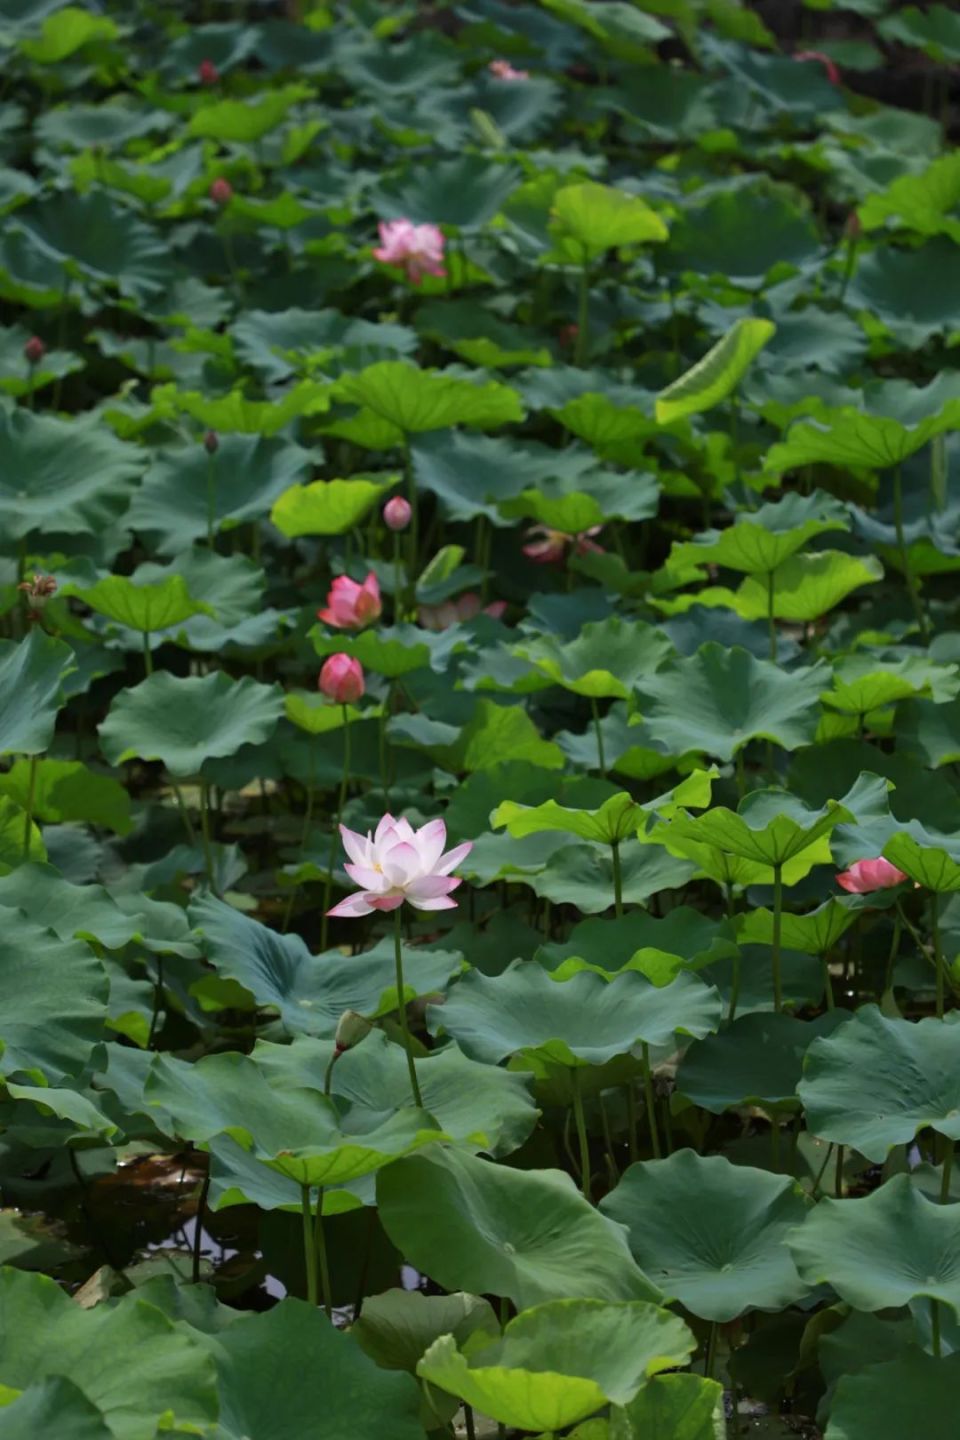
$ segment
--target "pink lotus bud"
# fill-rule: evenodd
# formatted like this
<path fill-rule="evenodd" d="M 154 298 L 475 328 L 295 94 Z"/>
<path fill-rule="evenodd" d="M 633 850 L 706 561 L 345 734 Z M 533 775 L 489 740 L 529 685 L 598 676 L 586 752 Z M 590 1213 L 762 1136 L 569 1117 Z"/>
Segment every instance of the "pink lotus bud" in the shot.
<path fill-rule="evenodd" d="M 229 181 L 222 176 L 213 181 L 209 189 L 210 199 L 219 206 L 224 206 L 229 203 L 233 195 L 233 189 Z"/>
<path fill-rule="evenodd" d="M 826 53 L 819 51 L 811 50 L 797 53 L 793 58 L 797 61 L 816 61 L 822 64 L 826 72 L 827 77 L 831 84 L 838 86 L 841 82 L 840 70 L 832 59 Z"/>
<path fill-rule="evenodd" d="M 383 517 L 386 524 L 392 531 L 399 532 L 405 530 L 409 525 L 412 515 L 412 508 L 408 501 L 402 496 L 394 496 L 385 505 L 383 509 Z"/>
<path fill-rule="evenodd" d="M 30 366 L 36 366 L 44 357 L 46 353 L 46 347 L 43 341 L 38 336 L 34 335 L 25 343 L 23 351 L 26 360 Z"/>
<path fill-rule="evenodd" d="M 856 862 L 847 870 L 837 875 L 837 883 L 847 892 L 857 894 L 867 894 L 880 889 L 893 888 L 908 879 L 907 875 L 882 856 L 875 859 L 864 859 Z"/>
<path fill-rule="evenodd" d="M 198 78 L 201 84 L 209 86 L 215 85 L 219 82 L 220 76 L 218 69 L 214 63 L 208 59 L 202 59 L 197 70 Z"/>
<path fill-rule="evenodd" d="M 335 628 L 359 629 L 379 618 L 382 610 L 381 595 L 376 575 L 370 571 L 361 585 L 345 575 L 338 576 L 332 583 L 327 599 L 327 606 L 318 612 L 318 618 Z"/>
<path fill-rule="evenodd" d="M 215 430 L 209 429 L 205 432 L 203 439 L 203 445 L 207 453 L 211 456 L 216 453 L 219 447 L 219 438 L 218 434 Z"/>
<path fill-rule="evenodd" d="M 849 213 L 844 228 L 846 237 L 850 242 L 855 243 L 860 239 L 862 232 L 862 224 L 858 212 L 854 210 Z"/>
<path fill-rule="evenodd" d="M 327 659 L 321 669 L 318 682 L 319 688 L 324 695 L 342 705 L 354 703 L 362 697 L 365 689 L 363 669 L 360 662 L 344 653 L 335 653 Z"/>

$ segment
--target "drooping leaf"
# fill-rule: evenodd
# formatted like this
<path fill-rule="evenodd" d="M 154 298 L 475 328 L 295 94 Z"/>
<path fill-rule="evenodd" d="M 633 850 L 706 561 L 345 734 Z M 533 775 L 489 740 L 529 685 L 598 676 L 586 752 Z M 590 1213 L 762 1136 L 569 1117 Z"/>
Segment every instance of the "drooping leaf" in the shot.
<path fill-rule="evenodd" d="M 656 418 L 660 424 L 669 424 L 678 419 L 707 410 L 719 403 L 734 391 L 754 358 L 775 333 L 776 326 L 768 320 L 742 317 L 731 329 L 698 363 L 659 394 L 656 404 Z"/>

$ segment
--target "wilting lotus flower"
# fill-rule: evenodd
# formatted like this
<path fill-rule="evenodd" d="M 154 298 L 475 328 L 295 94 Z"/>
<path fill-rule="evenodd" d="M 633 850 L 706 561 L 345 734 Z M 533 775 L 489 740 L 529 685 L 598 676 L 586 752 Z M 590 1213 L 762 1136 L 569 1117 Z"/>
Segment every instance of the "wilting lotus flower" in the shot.
<path fill-rule="evenodd" d="M 351 861 L 343 868 L 361 889 L 329 910 L 328 915 L 355 918 L 376 911 L 395 911 L 406 900 L 416 909 L 426 911 L 457 908 L 450 894 L 463 882 L 449 873 L 472 851 L 472 841 L 465 842 L 445 853 L 446 827 L 443 819 L 434 819 L 415 831 L 407 820 L 386 814 L 380 821 L 373 836 L 358 834 L 341 824 L 340 831 L 344 847 Z"/>
<path fill-rule="evenodd" d="M 328 593 L 326 608 L 318 611 L 318 618 L 334 628 L 359 629 L 379 618 L 382 610 L 381 595 L 376 575 L 370 571 L 361 585 L 344 574 L 335 578 Z"/>
<path fill-rule="evenodd" d="M 496 601 L 482 607 L 481 597 L 475 592 L 466 592 L 455 599 L 449 600 L 434 606 L 425 605 L 418 608 L 418 622 L 422 627 L 432 631 L 441 631 L 454 624 L 466 622 L 482 612 L 496 619 L 500 619 L 506 609 L 506 601 Z"/>
<path fill-rule="evenodd" d="M 494 59 L 489 64 L 488 69 L 496 78 L 506 81 L 524 81 L 530 79 L 528 71 L 514 69 L 506 59 Z"/>
<path fill-rule="evenodd" d="M 337 653 L 328 657 L 321 669 L 318 680 L 318 686 L 321 692 L 329 698 L 342 705 L 354 703 L 363 696 L 365 688 L 364 672 L 359 661 L 344 653 Z"/>
<path fill-rule="evenodd" d="M 907 880 L 907 875 L 882 856 L 875 859 L 864 859 L 856 862 L 847 870 L 837 875 L 837 882 L 846 892 L 858 894 L 867 894 L 881 889 L 892 888 Z"/>
<path fill-rule="evenodd" d="M 374 257 L 383 263 L 402 267 L 411 283 L 418 285 L 425 274 L 441 277 L 446 274 L 443 263 L 445 239 L 441 230 L 433 224 L 415 224 L 406 218 L 378 224 L 381 246 L 373 250 Z"/>
<path fill-rule="evenodd" d="M 797 61 L 817 61 L 823 65 L 828 79 L 833 85 L 839 85 L 841 80 L 840 70 L 832 59 L 825 52 L 811 50 L 796 53 L 793 58 Z"/>
<path fill-rule="evenodd" d="M 603 553 L 603 547 L 594 542 L 593 537 L 600 533 L 602 526 L 595 526 L 577 534 L 573 535 L 539 524 L 530 528 L 526 533 L 531 542 L 522 547 L 525 555 L 537 564 L 556 563 L 563 559 L 568 547 L 573 547 L 573 554 L 582 555 L 590 552 Z"/>

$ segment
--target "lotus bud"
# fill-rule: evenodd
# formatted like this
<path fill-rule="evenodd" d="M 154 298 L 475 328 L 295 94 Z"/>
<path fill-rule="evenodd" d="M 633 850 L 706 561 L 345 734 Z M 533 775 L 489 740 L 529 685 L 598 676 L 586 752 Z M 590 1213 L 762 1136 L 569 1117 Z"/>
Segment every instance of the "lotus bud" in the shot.
<path fill-rule="evenodd" d="M 36 366 L 44 357 L 46 353 L 46 346 L 40 337 L 34 335 L 25 343 L 23 353 L 28 364 L 32 367 Z"/>
<path fill-rule="evenodd" d="M 203 439 L 203 445 L 208 455 L 214 455 L 217 451 L 219 447 L 219 438 L 218 434 L 215 430 L 209 429 L 205 432 Z"/>
<path fill-rule="evenodd" d="M 233 195 L 233 189 L 227 178 L 219 177 L 213 181 L 209 189 L 210 199 L 219 206 L 227 206 Z"/>
<path fill-rule="evenodd" d="M 220 77 L 218 69 L 214 63 L 209 59 L 202 59 L 199 65 L 197 72 L 198 78 L 201 84 L 209 86 L 216 85 L 219 81 Z"/>
<path fill-rule="evenodd" d="M 335 1051 L 338 1056 L 348 1050 L 353 1048 L 363 1041 L 373 1027 L 369 1020 L 354 1010 L 348 1010 L 343 1013 L 338 1022 L 335 1034 Z"/>
<path fill-rule="evenodd" d="M 365 688 L 364 673 L 359 661 L 344 653 L 336 653 L 328 658 L 321 669 L 318 682 L 319 688 L 324 695 L 342 705 L 354 703 L 363 696 Z"/>
<path fill-rule="evenodd" d="M 408 501 L 402 496 L 394 496 L 385 505 L 383 509 L 383 518 L 389 529 L 395 532 L 403 531 L 409 526 L 412 515 L 412 508 Z"/>

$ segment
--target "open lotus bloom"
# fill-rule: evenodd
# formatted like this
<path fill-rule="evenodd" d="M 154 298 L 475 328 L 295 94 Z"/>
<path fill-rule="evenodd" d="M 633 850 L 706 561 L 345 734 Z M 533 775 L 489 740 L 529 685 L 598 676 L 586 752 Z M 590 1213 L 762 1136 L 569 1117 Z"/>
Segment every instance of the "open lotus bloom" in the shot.
<path fill-rule="evenodd" d="M 572 546 L 575 554 L 582 555 L 590 552 L 603 553 L 603 547 L 595 543 L 593 537 L 601 532 L 602 526 L 595 526 L 575 535 L 549 528 L 541 523 L 529 528 L 526 533 L 528 541 L 522 548 L 525 555 L 537 564 L 556 563 L 563 559 L 568 548 Z"/>
<path fill-rule="evenodd" d="M 494 59 L 488 64 L 488 69 L 496 78 L 511 82 L 529 80 L 529 72 L 523 70 L 515 69 L 506 59 Z"/>
<path fill-rule="evenodd" d="M 866 859 L 855 862 L 849 869 L 837 875 L 837 883 L 849 893 L 864 894 L 881 889 L 892 888 L 908 879 L 907 875 L 885 858 L 880 857 L 875 859 Z"/>
<path fill-rule="evenodd" d="M 347 629 L 359 629 L 379 618 L 382 610 L 382 600 L 378 581 L 374 572 L 369 572 L 362 585 L 345 575 L 337 576 L 333 581 L 327 597 L 327 606 L 317 612 L 318 618 L 334 628 Z"/>
<path fill-rule="evenodd" d="M 344 867 L 348 875 L 361 889 L 329 910 L 330 916 L 359 917 L 376 910 L 392 911 L 407 901 L 416 909 L 425 911 L 455 908 L 457 902 L 450 897 L 463 881 L 450 873 L 471 851 L 473 842 L 465 842 L 445 853 L 446 827 L 443 819 L 435 819 L 416 830 L 405 820 L 385 814 L 373 834 L 360 835 L 341 824 L 340 833 L 350 861 Z"/>
<path fill-rule="evenodd" d="M 443 264 L 445 239 L 443 233 L 437 226 L 430 224 L 417 225 L 406 218 L 378 224 L 381 245 L 373 251 L 374 257 L 383 263 L 402 267 L 411 283 L 418 285 L 425 274 L 441 277 L 446 274 Z"/>

